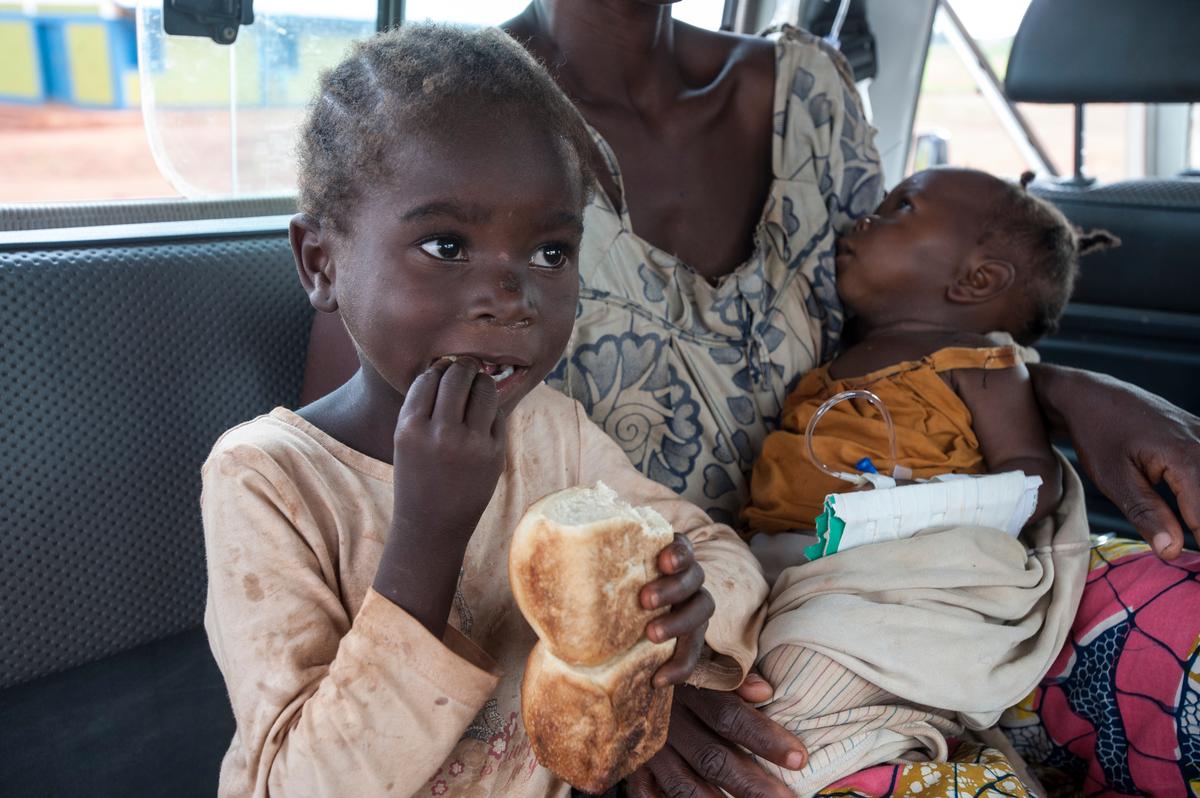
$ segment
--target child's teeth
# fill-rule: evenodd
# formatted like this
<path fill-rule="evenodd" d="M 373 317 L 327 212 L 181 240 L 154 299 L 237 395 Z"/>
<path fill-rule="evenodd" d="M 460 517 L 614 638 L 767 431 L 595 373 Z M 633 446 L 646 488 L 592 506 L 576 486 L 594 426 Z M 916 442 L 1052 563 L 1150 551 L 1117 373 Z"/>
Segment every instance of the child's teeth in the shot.
<path fill-rule="evenodd" d="M 499 370 L 491 375 L 494 381 L 498 383 L 512 375 L 515 369 L 512 365 L 507 365 L 499 368 Z"/>

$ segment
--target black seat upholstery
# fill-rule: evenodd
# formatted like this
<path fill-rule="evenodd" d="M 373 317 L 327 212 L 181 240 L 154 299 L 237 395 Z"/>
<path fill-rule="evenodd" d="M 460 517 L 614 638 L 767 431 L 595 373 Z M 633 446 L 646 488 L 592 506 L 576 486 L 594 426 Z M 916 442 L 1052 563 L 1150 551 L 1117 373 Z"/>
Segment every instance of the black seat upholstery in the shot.
<path fill-rule="evenodd" d="M 1058 205 L 1076 226 L 1111 230 L 1123 240 L 1120 248 L 1091 256 L 1082 261 L 1080 285 L 1066 313 L 1060 333 L 1038 345 L 1047 360 L 1109 373 L 1146 388 L 1197 414 L 1200 409 L 1200 177 L 1181 176 L 1108 183 L 1038 181 L 1030 190 Z M 1081 105 L 1088 102 L 1200 102 L 1200 58 L 1195 57 L 1194 32 L 1200 29 L 1200 4 L 1192 0 L 1160 0 L 1149 5 L 1119 0 L 1033 0 L 1014 40 L 1004 85 L 1010 100 Z M 1132 528 L 1102 495 L 1089 486 L 1088 505 L 1094 528 L 1130 533 Z"/>
<path fill-rule="evenodd" d="M 200 626 L 206 583 L 199 508 L 199 467 L 220 432 L 280 404 L 297 403 L 312 313 L 296 279 L 282 219 L 248 232 L 200 236 L 187 224 L 155 226 L 156 233 L 95 243 L 70 243 L 71 233 L 45 234 L 48 243 L 20 243 L 19 234 L 0 235 L 0 385 L 4 385 L 4 412 L 0 417 L 0 531 L 4 552 L 0 559 L 0 752 L 0 793 L 7 795 L 213 795 L 220 758 L 233 732 L 227 697 Z"/>
<path fill-rule="evenodd" d="M 1011 47 L 1004 88 L 1009 98 L 1020 102 L 1072 104 L 1098 102 L 1194 102 L 1200 95 L 1200 62 L 1195 53 L 1196 30 L 1200 30 L 1200 4 L 1192 0 L 1155 0 L 1146 3 L 1133 0 L 1032 0 Z"/>

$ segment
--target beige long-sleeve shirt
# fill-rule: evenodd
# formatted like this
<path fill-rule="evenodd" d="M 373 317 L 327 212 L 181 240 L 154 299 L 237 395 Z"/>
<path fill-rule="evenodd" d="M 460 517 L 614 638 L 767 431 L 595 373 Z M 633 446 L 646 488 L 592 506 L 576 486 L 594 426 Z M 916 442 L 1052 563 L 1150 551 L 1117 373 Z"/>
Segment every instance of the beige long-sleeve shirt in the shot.
<path fill-rule="evenodd" d="M 225 433 L 204 465 L 202 507 L 210 576 L 205 628 L 227 684 L 237 726 L 221 771 L 221 796 L 563 795 L 568 788 L 534 760 L 520 717 L 519 688 L 526 657 L 536 638 L 515 604 L 506 578 L 510 534 L 530 503 L 556 490 L 603 480 L 632 504 L 652 506 L 692 540 L 717 608 L 705 638 L 714 653 L 693 674 L 693 683 L 727 690 L 736 685 L 753 662 L 767 588 L 755 559 L 732 531 L 634 470 L 624 452 L 587 419 L 580 405 L 548 388 L 538 387 L 518 406 L 508 422 L 507 467 L 468 547 L 446 635 L 440 641 L 398 607 L 370 589 L 389 529 L 392 511 L 392 467 L 345 446 L 290 411 L 279 409 Z M 444 501 L 454 502 L 453 486 L 447 486 Z"/>

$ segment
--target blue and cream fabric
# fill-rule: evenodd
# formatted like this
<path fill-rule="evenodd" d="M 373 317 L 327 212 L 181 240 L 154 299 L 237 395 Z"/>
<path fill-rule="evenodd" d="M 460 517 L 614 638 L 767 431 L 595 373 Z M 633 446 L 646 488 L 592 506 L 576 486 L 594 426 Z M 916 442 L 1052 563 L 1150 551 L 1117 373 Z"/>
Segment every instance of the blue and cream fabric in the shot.
<path fill-rule="evenodd" d="M 714 286 L 673 255 L 649 244 L 633 231 L 627 209 L 614 207 L 606 193 L 598 189 L 585 214 L 585 231 L 581 254 L 581 296 L 575 334 L 564 358 L 547 381 L 582 403 L 592 420 L 604 428 L 642 472 L 679 493 L 721 521 L 732 522 L 745 501 L 751 464 L 795 380 L 834 353 L 844 319 L 834 285 L 834 236 L 876 207 L 883 194 L 879 160 L 853 79 L 841 56 L 807 33 L 787 28 L 777 41 L 772 169 L 774 179 L 756 231 L 754 254 Z M 623 197 L 621 173 L 610 146 L 592 131 Z"/>

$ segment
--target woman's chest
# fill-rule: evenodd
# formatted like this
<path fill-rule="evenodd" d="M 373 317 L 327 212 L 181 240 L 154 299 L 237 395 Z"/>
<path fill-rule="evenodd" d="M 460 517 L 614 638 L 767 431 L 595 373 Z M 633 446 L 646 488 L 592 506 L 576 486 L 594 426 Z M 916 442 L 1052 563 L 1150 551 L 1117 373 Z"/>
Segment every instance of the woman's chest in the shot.
<path fill-rule="evenodd" d="M 699 110 L 692 119 L 686 109 L 660 120 L 645 120 L 622 111 L 588 117 L 612 149 L 620 170 L 620 184 L 602 173 L 601 184 L 615 207 L 626 207 L 632 227 L 642 239 L 674 255 L 711 281 L 731 272 L 752 254 L 755 234 L 773 180 L 770 111 L 767 107 L 758 119 L 714 117 Z"/>

